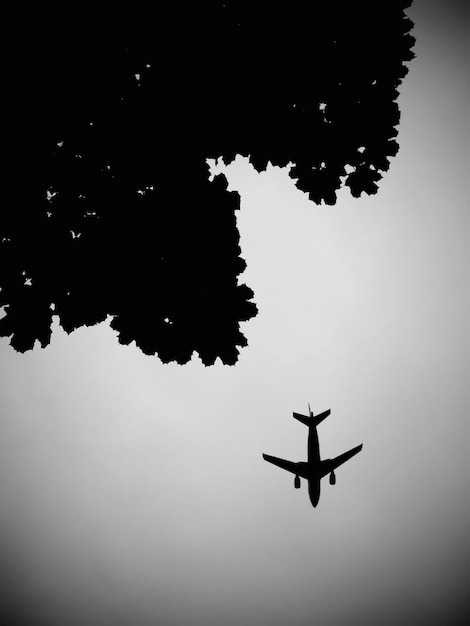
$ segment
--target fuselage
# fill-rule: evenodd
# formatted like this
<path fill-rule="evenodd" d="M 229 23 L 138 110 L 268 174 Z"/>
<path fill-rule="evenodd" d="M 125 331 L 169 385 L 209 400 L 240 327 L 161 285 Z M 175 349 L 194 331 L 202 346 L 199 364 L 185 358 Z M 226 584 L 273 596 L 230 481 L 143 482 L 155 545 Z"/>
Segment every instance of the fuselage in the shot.
<path fill-rule="evenodd" d="M 316 426 L 309 426 L 308 443 L 308 467 L 309 471 L 308 484 L 308 491 L 310 500 L 313 506 L 316 507 L 319 501 L 320 495 L 320 482 L 321 478 L 320 471 L 320 455 L 318 435 Z"/>

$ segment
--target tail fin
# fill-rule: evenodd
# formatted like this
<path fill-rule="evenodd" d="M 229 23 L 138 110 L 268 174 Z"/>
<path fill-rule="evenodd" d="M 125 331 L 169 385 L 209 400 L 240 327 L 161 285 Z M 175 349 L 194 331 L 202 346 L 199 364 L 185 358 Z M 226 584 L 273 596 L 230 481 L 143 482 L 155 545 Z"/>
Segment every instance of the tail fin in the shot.
<path fill-rule="evenodd" d="M 312 413 L 309 403 L 309 416 L 302 415 L 294 412 L 293 417 L 308 427 L 317 426 L 325 419 L 330 415 L 331 411 L 330 409 L 316 416 Z"/>

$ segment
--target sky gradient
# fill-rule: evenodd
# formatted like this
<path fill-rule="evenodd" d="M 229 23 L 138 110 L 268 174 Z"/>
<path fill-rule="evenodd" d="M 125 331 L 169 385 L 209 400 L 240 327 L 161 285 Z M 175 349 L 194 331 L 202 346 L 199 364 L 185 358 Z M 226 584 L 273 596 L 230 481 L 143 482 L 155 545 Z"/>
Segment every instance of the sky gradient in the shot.
<path fill-rule="evenodd" d="M 294 185 L 286 171 L 271 167 L 259 175 L 241 158 L 226 169 L 230 186 L 242 195 L 238 216 L 242 253 L 249 266 L 241 279 L 254 289 L 259 315 L 242 327 L 249 343 L 235 367 L 204 367 L 196 356 L 187 366 L 164 365 L 131 346 L 122 347 L 107 323 L 67 335 L 56 324 L 50 347 L 19 355 L 0 339 L 0 518 L 2 609 L 11 624 L 43 626 L 257 625 L 380 626 L 456 625 L 466 623 L 469 573 L 468 414 L 469 407 L 468 144 L 468 12 L 465 3 L 417 0 L 407 12 L 415 24 L 416 56 L 400 90 L 399 152 L 374 197 L 353 198 L 343 189 L 336 206 L 315 206 Z M 362 442 L 364 451 L 339 469 L 334 488 L 325 479 L 318 508 L 311 508 L 305 486 L 295 491 L 291 475 L 262 461 L 262 452 L 297 461 L 306 459 L 307 428 L 291 418 L 292 411 L 305 412 L 309 401 L 316 413 L 331 407 L 332 414 L 319 428 L 321 454 L 328 459 Z"/>

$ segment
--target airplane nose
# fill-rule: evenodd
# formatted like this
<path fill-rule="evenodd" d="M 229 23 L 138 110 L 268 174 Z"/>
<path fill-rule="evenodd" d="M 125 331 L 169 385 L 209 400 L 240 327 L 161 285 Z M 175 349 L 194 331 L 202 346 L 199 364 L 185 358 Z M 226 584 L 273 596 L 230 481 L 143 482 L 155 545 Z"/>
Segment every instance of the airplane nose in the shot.
<path fill-rule="evenodd" d="M 313 507 L 316 507 L 319 501 L 320 497 L 320 481 L 318 480 L 310 480 L 309 483 L 309 495 L 310 501 Z"/>

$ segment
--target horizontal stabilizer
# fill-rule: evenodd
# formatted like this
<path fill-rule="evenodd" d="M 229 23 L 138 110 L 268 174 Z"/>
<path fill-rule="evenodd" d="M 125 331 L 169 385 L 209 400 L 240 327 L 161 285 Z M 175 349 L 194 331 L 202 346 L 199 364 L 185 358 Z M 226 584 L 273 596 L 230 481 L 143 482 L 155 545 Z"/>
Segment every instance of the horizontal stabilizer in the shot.
<path fill-rule="evenodd" d="M 304 424 L 308 426 L 310 426 L 311 422 L 311 417 L 302 415 L 295 412 L 293 413 L 293 417 Z"/>
<path fill-rule="evenodd" d="M 312 415 L 311 416 L 307 416 L 294 412 L 293 417 L 302 423 L 309 427 L 316 427 L 325 419 L 330 415 L 331 412 L 330 408 L 322 413 L 316 416 Z"/>

